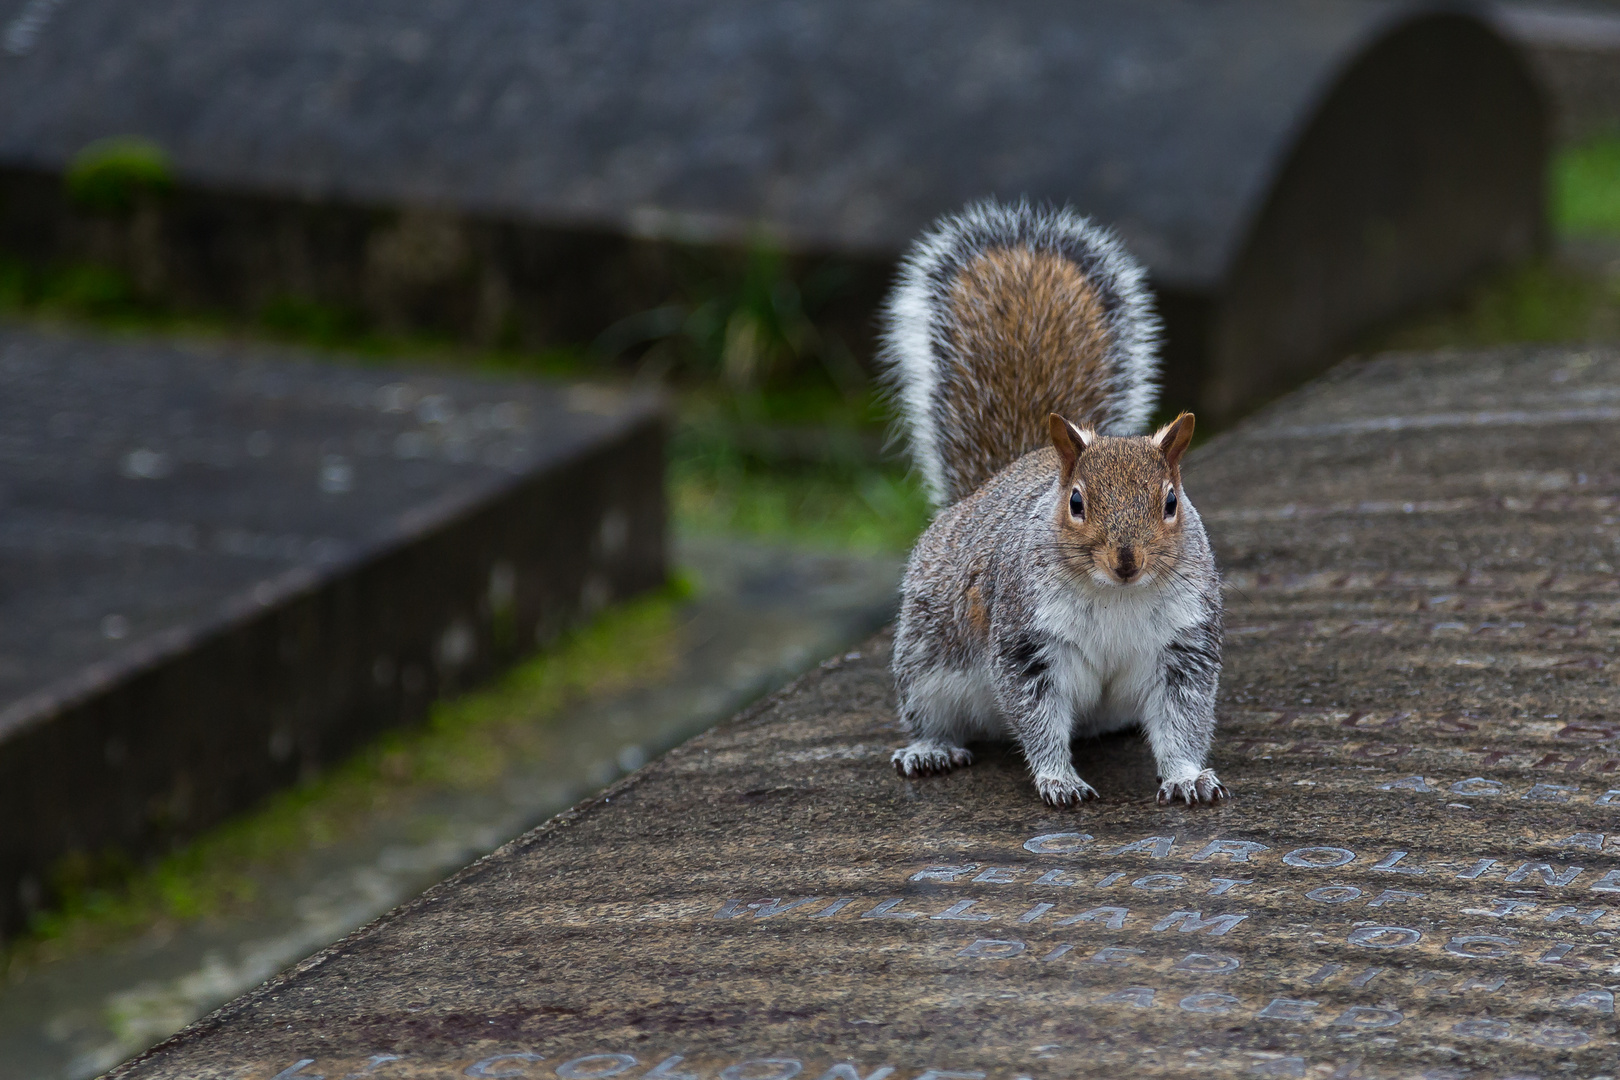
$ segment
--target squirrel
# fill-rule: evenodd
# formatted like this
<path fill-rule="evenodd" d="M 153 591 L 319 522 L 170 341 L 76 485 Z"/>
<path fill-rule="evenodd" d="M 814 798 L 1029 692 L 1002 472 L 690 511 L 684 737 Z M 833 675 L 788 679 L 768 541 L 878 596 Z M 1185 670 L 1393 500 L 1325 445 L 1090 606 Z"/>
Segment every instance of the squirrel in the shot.
<path fill-rule="evenodd" d="M 1205 761 L 1213 735 L 1222 638 L 1222 599 L 1211 547 L 1199 516 L 1182 490 L 1180 468 L 1196 419 L 1187 411 L 1151 435 L 1138 434 L 1156 406 L 1159 326 L 1142 269 L 1112 234 L 1071 210 L 984 201 L 938 220 L 908 251 L 884 310 L 879 359 L 918 470 L 938 513 L 916 544 L 904 572 L 892 663 L 902 727 L 913 740 L 891 758 L 905 778 L 940 774 L 973 762 L 965 741 L 1011 736 L 1021 748 L 1041 797 L 1050 807 L 1071 808 L 1098 795 L 1073 767 L 1071 739 L 1142 726 L 1158 767 L 1158 805 L 1212 803 L 1230 794 Z"/>

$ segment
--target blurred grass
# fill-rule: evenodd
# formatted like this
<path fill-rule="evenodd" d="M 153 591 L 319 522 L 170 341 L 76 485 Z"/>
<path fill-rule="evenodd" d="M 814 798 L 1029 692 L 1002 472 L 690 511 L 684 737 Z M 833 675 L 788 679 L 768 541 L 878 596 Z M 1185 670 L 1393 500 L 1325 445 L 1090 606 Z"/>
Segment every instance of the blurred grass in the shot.
<path fill-rule="evenodd" d="M 616 607 L 506 674 L 488 688 L 435 704 L 425 726 L 385 736 L 313 781 L 275 796 L 259 809 L 222 826 L 144 869 L 115 860 L 67 862 L 58 870 L 56 908 L 35 916 L 29 933 L 0 951 L 0 974 L 15 975 L 35 966 L 177 924 L 244 913 L 253 905 L 262 880 L 297 861 L 385 821 L 408 801 L 436 791 L 486 791 L 518 760 L 533 760 L 545 753 L 553 726 L 573 702 L 649 684 L 669 672 L 676 660 L 677 613 L 693 587 L 681 579 L 659 593 Z"/>
<path fill-rule="evenodd" d="M 1620 238 L 1620 135 L 1607 135 L 1563 150 L 1555 158 L 1552 181 L 1553 219 L 1560 232 L 1573 235 L 1606 235 Z"/>
<path fill-rule="evenodd" d="M 1519 342 L 1620 341 L 1620 135 L 1605 135 L 1559 151 L 1551 162 L 1549 218 L 1559 251 L 1488 277 L 1465 295 L 1434 310 L 1424 312 L 1368 337 L 1359 351 L 1483 347 Z"/>

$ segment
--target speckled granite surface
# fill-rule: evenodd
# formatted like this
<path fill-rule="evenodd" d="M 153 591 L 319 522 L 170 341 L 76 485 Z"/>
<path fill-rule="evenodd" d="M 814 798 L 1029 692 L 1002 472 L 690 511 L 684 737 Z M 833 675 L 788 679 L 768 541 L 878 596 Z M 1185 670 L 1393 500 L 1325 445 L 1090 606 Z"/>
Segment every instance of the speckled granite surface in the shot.
<path fill-rule="evenodd" d="M 1198 451 L 1186 485 L 1208 522 L 1230 580 L 1228 660 L 1216 763 L 1236 797 L 1216 810 L 1155 807 L 1149 755 L 1130 737 L 1076 748 L 1103 799 L 1071 814 L 1044 809 L 1013 754 L 986 747 L 978 764 L 943 779 L 906 783 L 885 762 L 897 741 L 883 636 L 716 730 L 696 739 L 121 1070 L 120 1077 L 304 1079 L 360 1076 L 818 1078 L 1236 1076 L 1368 1078 L 1600 1077 L 1614 1074 L 1620 879 L 1620 711 L 1615 708 L 1620 500 L 1620 355 L 1552 351 L 1381 359 L 1315 384 Z"/>

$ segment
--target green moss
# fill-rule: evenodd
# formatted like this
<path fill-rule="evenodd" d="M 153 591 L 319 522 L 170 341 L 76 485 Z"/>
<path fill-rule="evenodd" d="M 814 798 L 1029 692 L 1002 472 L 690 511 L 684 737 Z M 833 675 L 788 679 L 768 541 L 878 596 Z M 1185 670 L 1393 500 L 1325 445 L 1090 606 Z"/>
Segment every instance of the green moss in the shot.
<path fill-rule="evenodd" d="M 1553 201 L 1552 218 L 1559 232 L 1572 235 L 1590 234 L 1620 236 L 1620 136 L 1609 134 L 1563 150 L 1555 156 L 1552 171 L 1551 193 Z"/>
<path fill-rule="evenodd" d="M 361 333 L 361 320 L 357 315 L 334 306 L 290 296 L 272 299 L 260 312 L 260 323 L 269 335 L 305 344 L 335 347 L 353 343 Z"/>
<path fill-rule="evenodd" d="M 484 791 L 517 761 L 543 760 L 554 723 L 573 701 L 646 684 L 667 674 L 676 662 L 677 614 L 693 587 L 679 579 L 659 594 L 619 606 L 508 673 L 491 687 L 436 704 L 423 727 L 386 736 L 312 782 L 273 797 L 258 810 L 216 828 L 151 866 L 139 867 L 116 860 L 65 859 L 54 880 L 61 899 L 56 909 L 36 917 L 28 934 L 0 953 L 0 971 L 15 973 L 35 964 L 83 952 L 165 926 L 243 911 L 252 904 L 264 876 L 322 848 L 352 836 L 433 791 Z"/>
<path fill-rule="evenodd" d="M 73 159 L 65 178 L 68 193 L 74 202 L 85 209 L 106 213 L 128 212 L 143 194 L 157 194 L 169 190 L 174 183 L 169 158 L 161 147 L 147 139 L 136 136 L 122 136 L 95 141 L 87 146 Z"/>

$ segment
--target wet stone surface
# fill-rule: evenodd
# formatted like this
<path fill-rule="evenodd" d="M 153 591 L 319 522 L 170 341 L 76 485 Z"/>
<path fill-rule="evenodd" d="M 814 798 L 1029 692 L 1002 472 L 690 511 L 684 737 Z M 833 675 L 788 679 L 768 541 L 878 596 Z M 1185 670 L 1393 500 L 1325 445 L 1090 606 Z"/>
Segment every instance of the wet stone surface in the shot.
<path fill-rule="evenodd" d="M 1215 761 L 1235 798 L 1216 809 L 1157 808 L 1148 752 L 1135 737 L 1076 745 L 1078 764 L 1103 797 L 1073 814 L 1044 809 L 1013 752 L 983 746 L 976 765 L 941 779 L 904 782 L 886 764 L 898 733 L 882 635 L 755 709 L 680 748 L 128 1066 L 120 1077 L 352 1077 L 942 1078 L 1134 1075 L 1353 1078 L 1595 1078 L 1616 1072 L 1614 993 L 1620 984 L 1620 718 L 1615 709 L 1620 478 L 1613 465 L 1620 414 L 1620 355 L 1519 352 L 1380 360 L 1314 385 L 1198 451 L 1187 477 L 1230 577 L 1228 659 Z"/>

